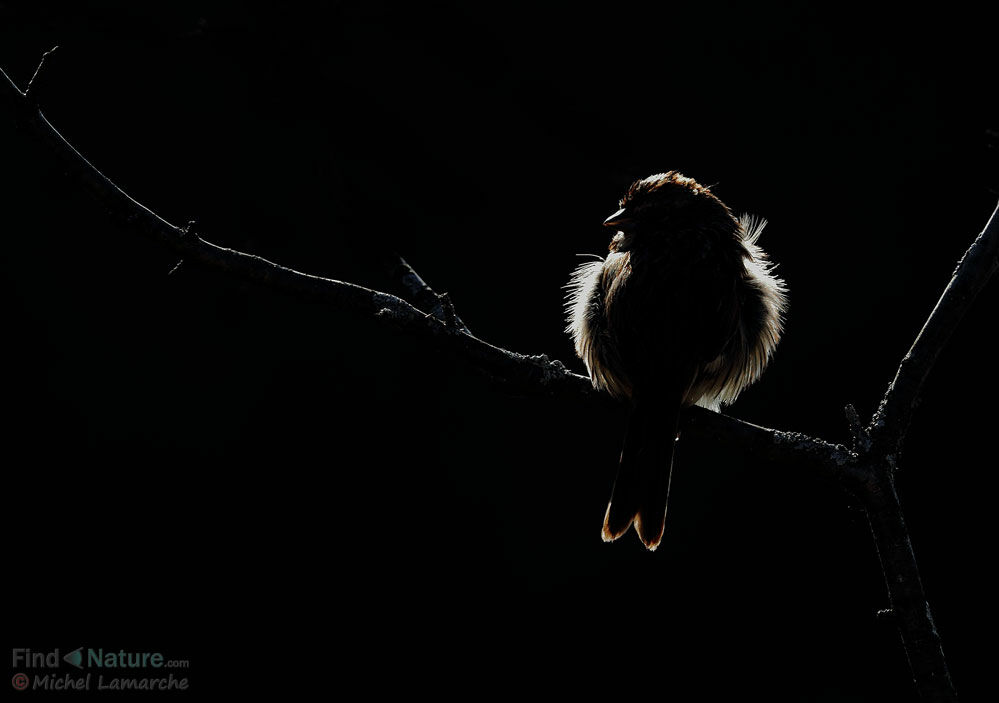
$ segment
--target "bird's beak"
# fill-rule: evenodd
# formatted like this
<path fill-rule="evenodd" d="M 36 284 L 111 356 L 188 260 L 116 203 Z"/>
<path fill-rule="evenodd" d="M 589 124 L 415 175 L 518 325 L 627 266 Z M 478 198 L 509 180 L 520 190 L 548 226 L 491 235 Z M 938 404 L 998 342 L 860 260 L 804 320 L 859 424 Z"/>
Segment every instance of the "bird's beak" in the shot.
<path fill-rule="evenodd" d="M 627 229 L 633 222 L 626 208 L 621 208 L 603 221 L 603 226 L 608 227 L 614 227 L 621 230 Z"/>

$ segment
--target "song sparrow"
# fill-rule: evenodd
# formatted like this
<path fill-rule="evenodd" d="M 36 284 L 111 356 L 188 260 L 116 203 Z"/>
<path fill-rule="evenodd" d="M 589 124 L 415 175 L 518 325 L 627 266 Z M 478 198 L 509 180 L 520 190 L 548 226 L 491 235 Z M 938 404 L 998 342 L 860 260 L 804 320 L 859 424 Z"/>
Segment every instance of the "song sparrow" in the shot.
<path fill-rule="evenodd" d="M 696 404 L 715 410 L 734 401 L 743 389 L 759 378 L 780 339 L 787 296 L 783 281 L 772 274 L 773 265 L 756 243 L 766 221 L 743 216 L 740 220 L 707 188 L 675 171 L 646 177 L 632 184 L 619 202 L 620 208 L 602 224 L 616 229 L 606 259 L 581 264 L 572 275 L 567 298 L 568 330 L 595 386 L 628 403 L 631 408 L 617 475 L 601 533 L 605 542 L 619 538 L 633 523 L 646 548 L 655 550 L 662 538 L 681 409 Z"/>

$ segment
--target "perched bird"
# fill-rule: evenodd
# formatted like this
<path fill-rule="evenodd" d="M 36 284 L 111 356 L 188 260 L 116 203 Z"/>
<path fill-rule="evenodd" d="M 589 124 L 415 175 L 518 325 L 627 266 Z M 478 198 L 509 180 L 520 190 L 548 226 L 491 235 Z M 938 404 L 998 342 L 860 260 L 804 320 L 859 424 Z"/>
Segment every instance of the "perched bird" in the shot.
<path fill-rule="evenodd" d="M 615 230 L 607 257 L 577 267 L 567 287 L 568 331 L 595 387 L 629 404 L 630 412 L 616 479 L 602 529 L 603 540 L 615 541 L 633 525 L 646 548 L 655 550 L 662 538 L 681 409 L 696 404 L 715 410 L 734 401 L 742 390 L 759 378 L 781 337 L 787 290 L 756 241 L 766 223 L 744 216 L 739 220 L 709 189 L 674 171 L 639 179 L 628 188 L 616 211 L 602 223 Z"/>

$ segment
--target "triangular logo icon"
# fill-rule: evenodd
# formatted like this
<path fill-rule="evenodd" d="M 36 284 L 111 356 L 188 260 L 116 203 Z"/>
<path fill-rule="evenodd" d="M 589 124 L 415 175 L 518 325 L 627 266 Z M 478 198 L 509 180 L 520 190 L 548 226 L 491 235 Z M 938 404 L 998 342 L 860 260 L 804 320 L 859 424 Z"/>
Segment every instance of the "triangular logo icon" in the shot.
<path fill-rule="evenodd" d="M 77 668 L 82 668 L 82 647 L 70 652 L 63 656 L 63 660 L 68 663 Z"/>

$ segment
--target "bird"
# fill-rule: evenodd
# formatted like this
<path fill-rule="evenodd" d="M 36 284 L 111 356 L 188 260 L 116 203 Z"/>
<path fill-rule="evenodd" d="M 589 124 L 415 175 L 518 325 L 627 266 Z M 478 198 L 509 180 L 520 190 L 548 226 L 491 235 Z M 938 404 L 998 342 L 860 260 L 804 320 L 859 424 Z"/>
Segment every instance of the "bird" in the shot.
<path fill-rule="evenodd" d="M 593 386 L 627 405 L 629 411 L 617 472 L 601 531 L 603 541 L 615 541 L 633 526 L 647 549 L 654 551 L 662 540 L 682 410 L 695 404 L 715 411 L 734 402 L 741 392 L 759 378 L 772 357 L 783 333 L 788 294 L 785 282 L 774 274 L 775 265 L 757 243 L 767 221 L 744 215 L 738 218 L 709 188 L 674 170 L 649 176 L 633 182 L 603 224 L 614 232 L 606 255 L 579 265 L 571 274 L 566 295 L 567 328 L 576 353 L 586 367 Z"/>

